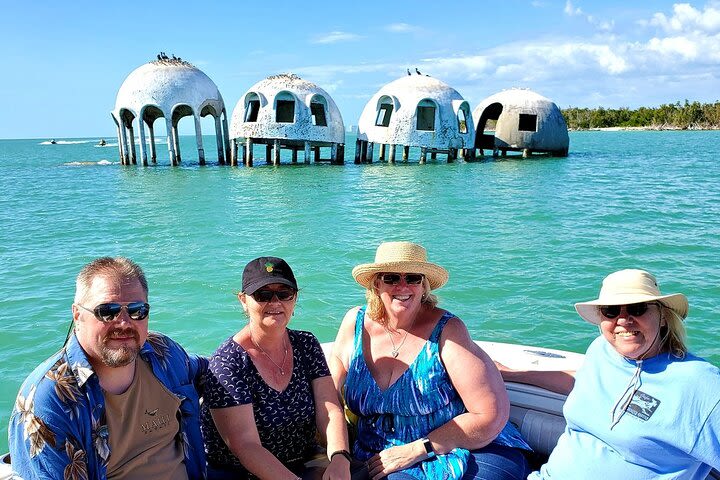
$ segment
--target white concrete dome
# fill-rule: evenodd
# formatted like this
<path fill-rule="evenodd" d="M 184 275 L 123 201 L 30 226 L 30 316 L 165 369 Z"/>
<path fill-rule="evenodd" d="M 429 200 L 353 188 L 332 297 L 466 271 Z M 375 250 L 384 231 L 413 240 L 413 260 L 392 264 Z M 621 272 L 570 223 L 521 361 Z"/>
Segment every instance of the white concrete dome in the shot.
<path fill-rule="evenodd" d="M 374 143 L 443 149 L 452 148 L 471 148 L 474 140 L 474 126 L 469 105 L 457 91 L 443 82 L 431 77 L 413 74 L 404 76 L 385 85 L 367 103 L 358 121 L 358 139 Z"/>
<path fill-rule="evenodd" d="M 546 152 L 558 155 L 568 155 L 569 139 L 567 125 L 558 106 L 547 98 L 531 90 L 514 88 L 500 92 L 484 99 L 473 111 L 477 135 L 476 148 L 494 148 L 519 151 L 528 149 L 533 152 Z M 488 120 L 496 120 L 495 131 L 493 135 L 483 133 Z"/>
<path fill-rule="evenodd" d="M 215 83 L 204 73 L 187 62 L 179 61 L 153 61 L 141 66 L 128 75 L 118 91 L 115 107 L 113 113 L 116 118 L 122 118 L 121 111 L 128 110 L 137 118 L 145 107 L 152 106 L 160 110 L 165 118 L 171 118 L 176 108 L 181 105 L 189 107 L 197 115 L 204 116 L 209 113 L 207 109 L 212 108 L 214 116 L 219 116 L 224 109 L 224 103 L 221 95 Z M 161 115 L 150 115 L 150 121 Z M 191 114 L 186 110 L 181 116 Z"/>
<path fill-rule="evenodd" d="M 315 84 L 290 73 L 269 76 L 252 86 L 237 103 L 231 118 L 230 139 L 279 139 L 285 144 L 293 142 L 312 142 L 316 145 L 344 144 L 344 124 L 340 111 L 329 93 Z"/>

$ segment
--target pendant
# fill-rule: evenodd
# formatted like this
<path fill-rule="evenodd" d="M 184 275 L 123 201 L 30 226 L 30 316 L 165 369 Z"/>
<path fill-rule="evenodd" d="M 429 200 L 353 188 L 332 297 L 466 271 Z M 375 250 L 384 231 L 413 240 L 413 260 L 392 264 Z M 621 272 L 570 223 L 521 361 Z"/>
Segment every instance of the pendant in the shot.
<path fill-rule="evenodd" d="M 397 358 L 399 354 L 399 351 L 397 350 L 393 350 L 392 349 L 391 354 L 393 358 Z"/>

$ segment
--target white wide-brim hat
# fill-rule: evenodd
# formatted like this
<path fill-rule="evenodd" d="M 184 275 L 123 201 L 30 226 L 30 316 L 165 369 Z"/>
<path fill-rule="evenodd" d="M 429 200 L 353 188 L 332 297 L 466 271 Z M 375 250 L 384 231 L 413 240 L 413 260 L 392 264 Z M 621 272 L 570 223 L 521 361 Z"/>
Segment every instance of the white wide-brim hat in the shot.
<path fill-rule="evenodd" d="M 382 242 L 377 249 L 374 263 L 361 264 L 353 268 L 352 273 L 355 280 L 365 288 L 369 288 L 374 276 L 379 273 L 416 273 L 423 274 L 428 281 L 432 290 L 442 287 L 448 281 L 449 275 L 448 271 L 442 267 L 427 261 L 427 254 L 425 248 L 415 243 L 400 241 L 402 242 Z"/>
<path fill-rule="evenodd" d="M 674 311 L 682 319 L 686 318 L 689 308 L 688 301 L 685 295 L 679 293 L 667 295 L 661 295 L 655 276 L 645 271 L 636 269 L 628 269 L 615 272 L 607 276 L 603 281 L 598 300 L 576 303 L 575 308 L 582 318 L 592 324 L 599 324 L 604 319 L 599 310 L 599 306 L 610 305 L 626 305 L 645 302 L 658 302 Z"/>

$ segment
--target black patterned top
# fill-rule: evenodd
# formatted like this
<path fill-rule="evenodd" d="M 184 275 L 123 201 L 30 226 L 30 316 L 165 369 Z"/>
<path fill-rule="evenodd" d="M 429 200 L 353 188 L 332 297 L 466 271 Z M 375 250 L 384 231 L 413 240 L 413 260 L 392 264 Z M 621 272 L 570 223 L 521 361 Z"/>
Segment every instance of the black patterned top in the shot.
<path fill-rule="evenodd" d="M 330 375 L 326 360 L 319 342 L 313 333 L 288 329 L 289 337 L 293 351 L 293 370 L 289 384 L 284 391 L 278 392 L 265 383 L 247 352 L 231 338 L 225 341 L 211 357 L 202 410 L 201 423 L 209 465 L 220 469 L 234 468 L 239 474 L 246 473 L 239 461 L 230 451 L 216 429 L 209 410 L 247 404 L 252 404 L 256 423 L 262 445 L 285 464 L 306 458 L 317 450 L 314 398 L 311 383 L 314 379 Z"/>

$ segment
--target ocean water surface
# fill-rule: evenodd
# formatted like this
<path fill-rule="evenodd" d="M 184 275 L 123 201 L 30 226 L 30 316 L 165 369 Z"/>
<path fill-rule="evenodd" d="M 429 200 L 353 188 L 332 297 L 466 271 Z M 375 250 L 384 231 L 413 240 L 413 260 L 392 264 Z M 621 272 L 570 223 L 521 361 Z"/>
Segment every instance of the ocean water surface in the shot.
<path fill-rule="evenodd" d="M 0 391 L 0 453 L 7 450 L 7 424 L 17 391 L 25 376 L 39 363 L 62 346 L 69 323 L 75 276 L 83 264 L 101 255 L 125 255 L 143 266 L 150 282 L 151 328 L 169 334 L 192 352 L 209 354 L 245 322 L 236 297 L 245 263 L 259 255 L 283 256 L 294 269 L 302 290 L 292 327 L 313 331 L 322 341 L 331 341 L 346 310 L 365 301 L 363 292 L 350 275 L 353 265 L 372 261 L 377 244 L 386 240 L 412 240 L 427 247 L 430 259 L 449 269 L 450 282 L 438 292 L 442 306 L 464 319 L 475 339 L 536 345 L 582 352 L 597 334 L 597 329 L 579 319 L 572 303 L 596 298 L 602 277 L 619 268 L 644 268 L 656 274 L 664 293 L 683 292 L 690 298 L 690 314 L 687 323 L 691 350 L 720 366 L 720 164 L 718 160 L 720 132 L 571 132 L 569 158 L 501 159 L 447 164 L 444 159 L 428 163 L 353 165 L 353 136 L 347 138 L 346 165 L 263 165 L 252 168 L 219 166 L 210 152 L 207 167 L 198 166 L 191 135 L 182 139 L 183 166 L 171 168 L 162 145 L 157 166 L 120 166 L 115 139 L 104 147 L 95 146 L 99 139 L 62 139 L 53 145 L 45 140 L 0 140 L 0 297 L 2 372 Z"/>

